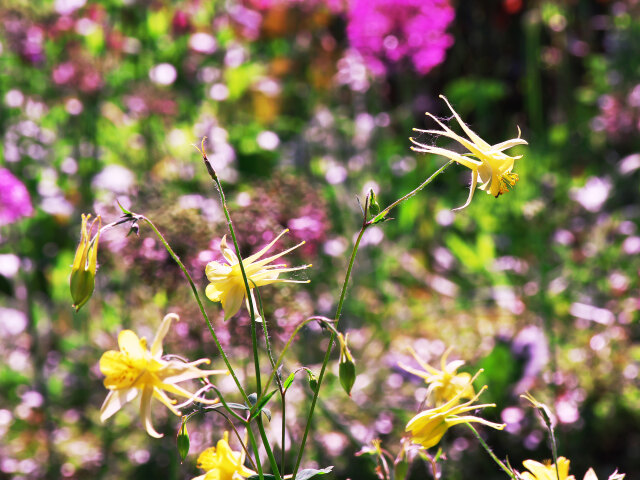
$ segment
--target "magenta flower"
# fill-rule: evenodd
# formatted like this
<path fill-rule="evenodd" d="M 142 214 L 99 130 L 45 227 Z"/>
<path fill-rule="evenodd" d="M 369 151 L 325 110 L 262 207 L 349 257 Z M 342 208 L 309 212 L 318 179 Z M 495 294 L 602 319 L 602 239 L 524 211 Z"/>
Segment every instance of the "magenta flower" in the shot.
<path fill-rule="evenodd" d="M 19 180 L 8 170 L 4 168 L 0 168 L 0 226 L 8 225 L 15 222 L 21 218 L 33 215 L 33 208 L 29 194 L 24 184 Z"/>
<path fill-rule="evenodd" d="M 446 51 L 453 43 L 453 37 L 445 31 L 454 18 L 455 14 L 454 10 L 447 0 L 352 0 L 349 7 L 347 32 L 350 43 L 364 58 L 374 74 L 385 74 L 388 64 L 396 63 L 405 58 L 409 59 L 418 73 L 425 74 L 444 61 Z"/>

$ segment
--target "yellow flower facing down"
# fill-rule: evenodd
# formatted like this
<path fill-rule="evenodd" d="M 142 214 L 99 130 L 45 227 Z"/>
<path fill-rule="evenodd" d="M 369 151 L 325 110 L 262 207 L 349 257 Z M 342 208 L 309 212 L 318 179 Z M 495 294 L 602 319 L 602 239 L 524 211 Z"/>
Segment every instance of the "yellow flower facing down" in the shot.
<path fill-rule="evenodd" d="M 156 438 L 163 437 L 152 426 L 150 406 L 152 398 L 156 398 L 174 414 L 180 416 L 179 408 L 194 402 L 213 404 L 218 401 L 200 397 L 198 392 L 192 393 L 175 384 L 191 379 L 202 378 L 215 374 L 226 374 L 227 370 L 200 370 L 197 365 L 210 363 L 209 359 L 200 359 L 194 362 L 187 363 L 177 360 L 166 360 L 162 358 L 163 349 L 162 342 L 168 331 L 172 320 L 180 320 L 176 314 L 167 314 L 163 320 L 149 351 L 145 337 L 140 339 L 132 330 L 122 330 L 118 336 L 119 351 L 110 350 L 104 353 L 100 360 L 100 370 L 105 376 L 104 385 L 109 391 L 100 411 L 100 417 L 103 422 L 135 398 L 141 391 L 140 413 L 143 424 L 149 435 Z M 177 401 L 170 398 L 164 391 L 189 399 L 181 405 L 176 405 Z"/>
<path fill-rule="evenodd" d="M 89 225 L 90 215 L 82 214 L 81 239 L 76 251 L 72 267 L 70 279 L 70 289 L 76 312 L 91 298 L 94 289 L 97 264 L 97 255 L 101 224 L 101 217 L 98 215 Z M 97 232 L 93 238 L 91 238 L 91 233 L 97 221 Z"/>
<path fill-rule="evenodd" d="M 576 480 L 573 475 L 569 476 L 569 469 L 570 461 L 564 457 L 558 457 L 556 472 L 556 465 L 550 462 L 542 463 L 532 460 L 527 460 L 523 461 L 523 466 L 530 471 L 519 474 L 523 480 L 558 480 L 558 474 L 559 476 L 559 480 Z"/>
<path fill-rule="evenodd" d="M 462 154 L 443 148 L 421 143 L 413 138 L 409 138 L 415 146 L 411 147 L 414 151 L 440 155 L 455 161 L 471 170 L 472 174 L 470 192 L 466 203 L 461 207 L 453 210 L 459 210 L 469 206 L 479 180 L 481 184 L 479 188 L 496 197 L 508 191 L 518 181 L 518 175 L 512 172 L 514 162 L 523 156 L 509 156 L 503 151 L 515 146 L 528 144 L 525 140 L 520 138 L 520 131 L 518 127 L 518 137 L 493 145 L 488 144 L 474 132 L 464 123 L 445 97 L 441 95 L 462 129 L 468 138 L 458 135 L 431 113 L 425 113 L 436 121 L 443 130 L 429 130 L 413 129 L 419 132 L 444 136 L 456 141 L 462 145 L 467 151 Z"/>
<path fill-rule="evenodd" d="M 205 270 L 206 275 L 210 283 L 206 288 L 206 297 L 215 302 L 221 302 L 227 320 L 238 312 L 246 295 L 245 287 L 239 262 L 234 250 L 228 246 L 225 235 L 220 242 L 220 250 L 227 263 L 222 263 L 214 261 L 208 263 Z M 275 260 L 294 250 L 305 243 L 304 241 L 295 246 L 280 253 L 261 259 L 288 230 L 286 229 L 271 242 L 258 252 L 244 259 L 243 264 L 248 281 L 250 289 L 279 282 L 296 283 L 308 283 L 308 280 L 302 281 L 279 278 L 279 274 L 309 268 L 311 264 L 288 268 L 286 264 L 270 264 Z"/>
<path fill-rule="evenodd" d="M 459 392 L 450 400 L 441 406 L 421 412 L 412 418 L 408 423 L 405 430 L 410 433 L 412 442 L 421 445 L 426 449 L 430 448 L 439 443 L 441 439 L 449 428 L 455 425 L 463 423 L 480 423 L 502 431 L 506 424 L 500 424 L 488 421 L 479 417 L 468 415 L 460 415 L 467 412 L 488 407 L 494 407 L 496 404 L 473 404 L 487 387 L 485 385 L 473 398 L 465 403 L 459 404 L 458 403 L 465 391 L 464 389 Z M 480 372 L 479 372 L 469 382 L 470 385 Z"/>
<path fill-rule="evenodd" d="M 245 454 L 244 450 L 238 451 L 233 451 L 228 442 L 229 433 L 225 431 L 223 439 L 218 441 L 216 447 L 211 447 L 201 453 L 198 458 L 197 463 L 198 468 L 204 469 L 206 473 L 191 480 L 235 480 L 241 478 L 246 478 L 257 473 L 249 469 L 244 466 Z"/>
<path fill-rule="evenodd" d="M 399 367 L 406 371 L 424 379 L 429 386 L 427 390 L 427 399 L 432 397 L 433 401 L 436 406 L 447 402 L 460 393 L 459 399 L 468 399 L 473 397 L 475 392 L 471 383 L 471 375 L 465 372 L 461 373 L 457 373 L 457 369 L 464 365 L 464 361 L 460 360 L 454 361 L 447 363 L 446 361 L 452 349 L 452 346 L 441 356 L 441 370 L 438 370 L 422 360 L 413 349 L 409 349 L 411 354 L 424 371 L 417 370 L 400 362 Z"/>

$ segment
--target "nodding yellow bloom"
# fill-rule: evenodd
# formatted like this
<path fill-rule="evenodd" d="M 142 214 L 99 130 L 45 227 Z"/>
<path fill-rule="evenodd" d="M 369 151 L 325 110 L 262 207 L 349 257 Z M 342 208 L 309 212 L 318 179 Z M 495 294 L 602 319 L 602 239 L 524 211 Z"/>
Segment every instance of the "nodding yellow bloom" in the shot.
<path fill-rule="evenodd" d="M 429 112 L 425 114 L 434 119 L 443 130 L 429 130 L 413 129 L 416 131 L 425 133 L 445 136 L 459 142 L 467 151 L 462 154 L 443 148 L 421 143 L 413 138 L 409 138 L 415 146 L 411 147 L 414 151 L 441 155 L 454 161 L 470 169 L 472 173 L 470 192 L 466 204 L 454 210 L 464 209 L 470 203 L 479 180 L 481 184 L 479 188 L 496 197 L 508 191 L 518 181 L 518 175 L 512 172 L 514 162 L 523 156 L 510 156 L 502 152 L 514 146 L 528 144 L 525 140 L 520 138 L 520 131 L 518 127 L 518 137 L 493 145 L 488 144 L 466 125 L 444 96 L 440 95 L 454 115 L 460 126 L 468 138 L 458 135 Z"/>
<path fill-rule="evenodd" d="M 411 433 L 411 439 L 413 443 L 419 444 L 428 449 L 438 444 L 443 436 L 449 428 L 457 424 L 474 422 L 483 424 L 499 430 L 504 428 L 506 424 L 497 424 L 472 415 L 459 415 L 467 412 L 488 407 L 494 407 L 496 404 L 481 404 L 477 405 L 473 404 L 487 387 L 485 385 L 473 398 L 465 403 L 459 405 L 458 403 L 464 393 L 463 389 L 444 405 L 421 412 L 412 418 L 408 423 L 405 430 Z M 479 372 L 469 382 L 470 385 L 480 372 Z"/>
<path fill-rule="evenodd" d="M 441 357 L 441 370 L 438 370 L 425 362 L 420 358 L 414 350 L 410 348 L 410 353 L 424 371 L 417 370 L 400 362 L 399 367 L 411 373 L 424 379 L 429 386 L 427 390 L 427 399 L 433 398 L 433 402 L 436 406 L 447 402 L 460 393 L 460 399 L 468 399 L 473 397 L 475 392 L 471 383 L 471 375 L 465 372 L 461 373 L 457 373 L 457 369 L 464 365 L 464 361 L 460 360 L 454 361 L 447 363 L 446 359 L 454 347 L 450 347 Z"/>
<path fill-rule="evenodd" d="M 104 385 L 109 391 L 100 411 L 100 417 L 103 422 L 121 409 L 123 405 L 134 399 L 141 391 L 140 412 L 143 424 L 149 435 L 156 438 L 163 437 L 152 426 L 150 408 L 152 396 L 157 399 L 176 415 L 180 416 L 179 409 L 193 402 L 212 404 L 219 402 L 199 396 L 200 392 L 192 393 L 175 384 L 187 380 L 206 377 L 215 374 L 226 374 L 227 370 L 200 370 L 197 365 L 210 363 L 209 359 L 200 359 L 194 362 L 187 363 L 177 360 L 166 360 L 162 358 L 163 349 L 162 342 L 168 331 L 172 320 L 180 320 L 176 314 L 168 314 L 163 320 L 149 351 L 145 337 L 140 339 L 132 330 L 122 330 L 118 336 L 119 351 L 110 350 L 104 353 L 100 360 L 100 370 L 105 376 Z M 174 405 L 178 402 L 168 397 L 165 391 L 189 399 L 181 405 Z"/>
<path fill-rule="evenodd" d="M 101 218 L 99 215 L 88 225 L 91 214 L 86 215 L 82 213 L 81 239 L 76 251 L 72 266 L 72 270 L 70 278 L 70 289 L 76 312 L 91 298 L 94 289 L 97 264 L 97 255 L 101 224 Z M 97 221 L 97 232 L 94 237 L 90 239 L 91 233 Z"/>
<path fill-rule="evenodd" d="M 549 462 L 542 463 L 532 460 L 524 460 L 522 465 L 530 471 L 519 474 L 523 480 L 576 480 L 573 475 L 569 476 L 569 469 L 570 461 L 563 456 L 557 458 L 557 471 L 556 468 L 556 464 Z"/>
<path fill-rule="evenodd" d="M 206 267 L 205 272 L 210 283 L 206 288 L 206 297 L 215 302 L 221 302 L 225 315 L 225 321 L 238 312 L 246 295 L 245 287 L 238 259 L 233 249 L 228 247 L 225 235 L 220 242 L 220 250 L 227 262 L 226 264 L 215 261 L 209 262 Z M 293 247 L 275 255 L 260 260 L 289 229 L 285 229 L 271 242 L 258 252 L 244 259 L 243 264 L 250 289 L 279 282 L 296 283 L 308 283 L 309 281 L 301 281 L 278 278 L 281 273 L 306 269 L 312 265 L 305 265 L 289 268 L 284 264 L 268 264 L 294 250 L 305 243 L 304 241 Z"/>
<path fill-rule="evenodd" d="M 244 450 L 238 451 L 233 451 L 228 442 L 229 433 L 225 431 L 223 439 L 218 441 L 216 447 L 211 447 L 201 453 L 198 458 L 197 463 L 198 468 L 204 469 L 206 473 L 200 476 L 194 478 L 191 480 L 235 480 L 241 478 L 246 478 L 257 473 L 249 469 L 244 466 L 245 454 Z"/>

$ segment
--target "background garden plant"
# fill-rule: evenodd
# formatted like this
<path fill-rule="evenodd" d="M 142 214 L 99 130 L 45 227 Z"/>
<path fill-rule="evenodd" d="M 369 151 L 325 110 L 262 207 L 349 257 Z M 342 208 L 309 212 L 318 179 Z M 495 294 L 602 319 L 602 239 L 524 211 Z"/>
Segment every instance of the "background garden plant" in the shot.
<path fill-rule="evenodd" d="M 139 238 L 123 224 L 101 233 L 95 293 L 76 315 L 69 305 L 69 273 L 77 246 L 82 213 L 100 214 L 104 225 L 122 216 L 117 203 L 152 220 L 191 274 L 200 293 L 206 288 L 205 265 L 220 258 L 219 242 L 228 229 L 212 183 L 191 145 L 207 135 L 209 156 L 225 188 L 242 254 L 251 255 L 288 227 L 285 248 L 307 240 L 286 262 L 314 267 L 287 277 L 310 284 L 267 286 L 261 293 L 273 345 L 283 346 L 300 322 L 314 315 L 333 317 L 348 256 L 362 217 L 356 199 L 373 189 L 382 208 L 404 195 L 447 161 L 408 150 L 412 128 L 435 129 L 426 111 L 462 135 L 439 96 L 441 92 L 475 133 L 492 144 L 517 136 L 517 124 L 529 146 L 513 148 L 518 184 L 499 198 L 476 194 L 466 210 L 450 213 L 463 202 L 470 171 L 453 165 L 425 190 L 393 210 L 394 220 L 369 227 L 362 239 L 338 329 L 347 333 L 358 375 L 348 398 L 338 379 L 339 350 L 336 346 L 324 379 L 302 467 L 333 466 L 337 478 L 376 478 L 377 456 L 353 456 L 377 437 L 395 460 L 405 425 L 419 410 L 429 385 L 397 364 L 418 368 L 407 348 L 412 347 L 424 362 L 436 366 L 447 347 L 453 346 L 450 360 L 465 360 L 458 373 L 484 371 L 474 389 L 489 385 L 480 401 L 497 405 L 479 414 L 488 421 L 508 424 L 504 431 L 477 429 L 498 457 L 523 472 L 522 461 L 551 459 L 547 430 L 518 396 L 528 390 L 555 413 L 559 454 L 571 461 L 570 474 L 581 480 L 591 467 L 598 478 L 608 478 L 615 469 L 637 477 L 638 271 L 638 195 L 637 6 L 632 2 L 497 2 L 493 5 L 427 1 L 419 14 L 411 2 L 393 2 L 393 10 L 372 4 L 366 16 L 358 2 L 157 2 L 151 3 L 81 2 L 5 2 L 0 8 L 0 104 L 1 156 L 0 357 L 0 474 L 10 478 L 152 478 L 191 478 L 204 473 L 196 467 L 197 455 L 230 433 L 231 451 L 241 452 L 227 421 L 217 414 L 196 414 L 188 421 L 191 453 L 181 465 L 173 440 L 181 421 L 164 408 L 153 408 L 154 427 L 167 438 L 154 441 L 141 427 L 138 407 L 126 406 L 103 426 L 98 414 L 105 395 L 98 363 L 103 352 L 116 349 L 118 333 L 127 329 L 151 339 L 164 314 L 174 311 L 181 319 L 165 339 L 165 352 L 212 359 L 215 369 L 224 368 L 181 271 L 148 225 L 141 221 Z M 458 425 L 444 435 L 440 445 L 447 460 L 436 463 L 445 478 L 506 478 L 468 428 Z M 311 397 L 302 371 L 284 396 L 289 413 L 282 419 L 276 394 L 271 422 L 264 421 L 279 460 L 284 422 L 288 472 L 292 472 Z M 221 342 L 243 379 L 250 377 L 251 338 L 245 306 L 227 323 L 219 306 L 203 299 Z M 314 321 L 301 330 L 290 356 L 318 376 L 329 335 Z M 405 48 L 413 32 L 425 32 L 421 15 L 438 19 L 420 47 Z M 430 475 L 433 467 L 412 450 L 411 479 Z M 231 376 L 210 377 L 224 395 L 235 388 Z M 464 153 L 461 148 L 425 134 L 418 141 Z M 359 21 L 368 23 L 382 37 L 367 44 Z"/>

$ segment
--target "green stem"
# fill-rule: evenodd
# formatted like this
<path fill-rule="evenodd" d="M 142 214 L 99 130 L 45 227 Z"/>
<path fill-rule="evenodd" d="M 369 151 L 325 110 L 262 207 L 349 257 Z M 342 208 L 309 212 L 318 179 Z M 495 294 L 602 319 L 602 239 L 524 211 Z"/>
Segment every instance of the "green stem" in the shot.
<path fill-rule="evenodd" d="M 363 213 L 363 224 L 353 248 L 342 289 L 339 301 L 334 319 L 335 323 L 334 327 L 337 329 L 348 285 L 358 248 L 363 235 L 368 227 L 383 220 L 390 211 L 404 201 L 414 196 L 432 182 L 436 177 L 447 169 L 455 161 L 451 160 L 441 167 L 422 183 L 412 191 L 392 203 L 371 219 L 367 221 L 368 209 L 368 196 Z M 333 330 L 323 362 L 318 379 L 318 387 L 314 393 L 303 436 L 299 452 L 297 457 L 293 475 L 294 480 L 299 468 L 302 456 L 310 428 L 311 419 L 313 415 L 319 392 L 328 363 L 332 348 L 337 334 Z"/>
<path fill-rule="evenodd" d="M 452 164 L 455 163 L 452 159 L 450 161 L 442 166 L 427 179 L 421 184 L 416 188 L 391 204 L 369 221 L 369 223 L 374 224 L 382 220 L 389 212 L 391 210 L 404 201 L 414 196 L 428 185 L 440 174 L 445 170 Z"/>
<path fill-rule="evenodd" d="M 497 457 L 486 443 L 482 438 L 476 429 L 469 423 L 465 422 L 464 424 L 468 426 L 476 437 L 480 443 L 490 456 L 500 467 L 503 470 L 514 480 L 518 480 L 517 479 L 511 470 L 499 459 Z"/>
<path fill-rule="evenodd" d="M 261 394 L 261 397 L 267 394 L 268 389 L 276 374 L 277 370 L 282 362 L 285 354 L 290 346 L 293 340 L 297 335 L 301 328 L 310 322 L 318 319 L 318 317 L 310 317 L 299 324 L 294 331 L 290 336 L 281 353 L 274 365 L 271 373 L 265 385 Z"/>
<path fill-rule="evenodd" d="M 225 216 L 232 239 L 243 279 L 247 301 L 249 305 L 250 319 L 250 326 L 252 342 L 252 346 L 256 379 L 257 391 L 261 391 L 261 383 L 259 357 L 257 346 L 257 337 L 255 323 L 255 312 L 253 302 L 251 299 L 251 291 L 236 235 L 226 202 L 225 195 L 217 175 L 213 175 L 213 179 L 217 186 Z M 209 161 L 206 157 L 205 162 L 209 165 Z"/>
<path fill-rule="evenodd" d="M 559 472 L 557 444 L 555 436 L 553 427 L 550 422 L 547 425 L 550 435 L 552 446 L 552 452 L 554 460 L 555 467 L 557 478 L 559 480 L 561 480 Z"/>
<path fill-rule="evenodd" d="M 133 216 L 146 221 L 160 240 L 169 254 L 178 265 L 186 277 L 189 283 L 197 302 L 202 315 L 206 322 L 211 335 L 222 358 L 244 400 L 249 404 L 249 400 L 245 391 L 239 381 L 218 338 L 214 328 L 205 310 L 194 282 L 192 278 L 184 265 L 160 232 L 148 218 L 142 215 L 133 214 Z"/>
<path fill-rule="evenodd" d="M 264 480 L 264 475 L 263 471 L 259 457 L 259 449 L 254 435 L 248 422 L 246 422 L 246 427 L 251 445 L 254 452 L 255 459 L 255 463 L 260 480 Z"/>
<path fill-rule="evenodd" d="M 315 391 L 312 400 L 304 431 L 293 474 L 294 480 L 299 468 L 311 424 L 311 418 L 312 418 L 320 389 L 328 363 L 332 348 L 335 340 L 336 334 L 332 331 L 321 369 L 318 379 L 318 386 Z M 335 316 L 336 328 L 338 323 L 346 294 L 348 284 L 355 261 L 356 254 L 363 235 L 366 230 L 371 224 L 364 221 L 355 243 L 352 252 L 349 262 Z"/>
<path fill-rule="evenodd" d="M 245 288 L 245 293 L 248 300 L 250 315 L 250 325 L 256 378 L 257 392 L 261 392 L 261 384 L 259 358 L 257 346 L 257 339 L 255 323 L 255 311 L 253 303 L 251 299 L 251 291 L 247 275 L 244 266 L 243 261 L 227 205 L 223 189 L 218 177 L 203 149 L 201 152 L 208 171 L 211 177 L 217 186 L 226 220 L 234 245 Z M 277 480 L 281 480 L 281 476 L 274 455 L 268 442 L 260 414 L 257 418 L 257 424 L 261 438 L 269 459 L 273 474 Z"/>

